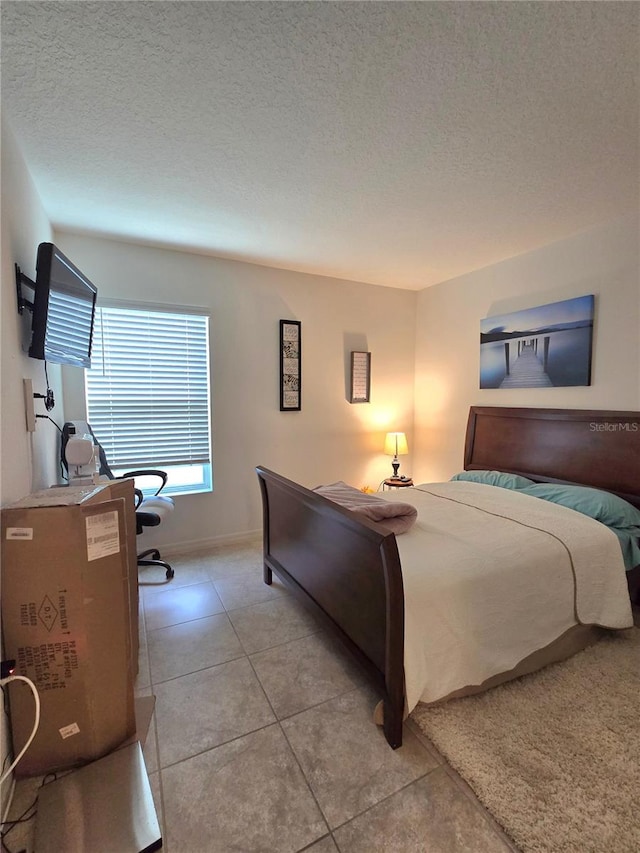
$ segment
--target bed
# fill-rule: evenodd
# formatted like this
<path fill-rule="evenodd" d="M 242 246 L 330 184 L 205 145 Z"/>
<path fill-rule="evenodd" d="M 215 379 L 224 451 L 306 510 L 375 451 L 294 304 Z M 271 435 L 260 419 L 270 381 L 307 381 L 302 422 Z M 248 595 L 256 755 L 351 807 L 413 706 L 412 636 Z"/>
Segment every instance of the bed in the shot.
<path fill-rule="evenodd" d="M 264 581 L 270 585 L 273 573 L 317 615 L 361 664 L 382 698 L 384 735 L 393 749 L 402 744 L 402 723 L 408 709 L 407 692 L 415 694 L 412 662 L 405 673 L 405 651 L 410 652 L 411 640 L 405 633 L 416 620 L 412 588 L 405 604 L 405 585 L 416 582 L 403 574 L 400 555 L 416 537 L 398 537 L 309 489 L 263 467 L 257 467 L 263 503 Z M 640 509 L 640 412 L 488 407 L 472 407 L 469 414 L 464 455 L 465 471 L 490 470 L 515 473 L 536 483 L 576 484 L 606 490 Z M 610 617 L 593 616 L 593 604 L 580 603 L 575 590 L 572 637 L 561 636 L 548 648 L 531 650 L 521 666 L 506 667 L 472 688 L 482 689 L 566 656 L 591 641 L 591 624 L 626 628 L 618 588 Z M 617 570 L 625 595 L 635 595 L 640 584 L 640 567 L 625 573 Z M 418 498 L 418 491 L 435 493 L 428 499 L 449 500 L 438 493 L 441 487 L 427 484 L 401 491 L 404 502 Z M 602 589 L 621 585 L 613 574 Z M 581 528 L 572 529 L 571 534 L 579 547 Z M 514 602 L 523 614 L 527 602 Z M 464 488 L 466 494 L 472 491 L 471 502 L 477 501 L 473 489 Z M 398 501 L 401 496 L 385 494 Z"/>

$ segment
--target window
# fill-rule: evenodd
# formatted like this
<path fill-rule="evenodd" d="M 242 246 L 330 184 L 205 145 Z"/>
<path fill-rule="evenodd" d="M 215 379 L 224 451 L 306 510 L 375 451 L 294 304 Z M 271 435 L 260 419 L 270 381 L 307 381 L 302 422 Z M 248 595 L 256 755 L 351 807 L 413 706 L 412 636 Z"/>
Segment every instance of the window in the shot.
<path fill-rule="evenodd" d="M 97 308 L 92 353 L 92 367 L 86 371 L 86 392 L 88 419 L 107 456 L 110 466 L 116 474 L 140 468 L 158 468 L 166 471 L 169 475 L 164 494 L 210 491 L 212 487 L 210 427 L 208 315 L 180 309 L 165 310 L 117 305 L 103 305 Z M 158 483 L 137 483 L 145 492 Z"/>

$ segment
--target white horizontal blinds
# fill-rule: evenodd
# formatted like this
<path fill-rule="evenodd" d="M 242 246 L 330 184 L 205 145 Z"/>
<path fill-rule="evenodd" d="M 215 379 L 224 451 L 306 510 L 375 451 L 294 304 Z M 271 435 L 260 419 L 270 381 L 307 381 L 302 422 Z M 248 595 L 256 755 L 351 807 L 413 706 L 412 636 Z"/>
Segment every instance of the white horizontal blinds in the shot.
<path fill-rule="evenodd" d="M 92 366 L 87 372 L 87 399 L 88 419 L 113 468 L 158 467 L 210 462 L 208 354 L 208 316 L 123 308 L 101 307 L 96 314 Z"/>

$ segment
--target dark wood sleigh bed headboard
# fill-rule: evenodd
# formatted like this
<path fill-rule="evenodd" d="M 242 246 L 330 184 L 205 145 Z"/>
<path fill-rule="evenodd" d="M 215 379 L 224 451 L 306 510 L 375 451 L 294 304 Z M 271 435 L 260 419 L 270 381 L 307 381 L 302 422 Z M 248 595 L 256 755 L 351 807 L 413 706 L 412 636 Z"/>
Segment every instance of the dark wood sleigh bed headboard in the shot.
<path fill-rule="evenodd" d="M 640 412 L 621 411 L 494 407 L 471 407 L 467 427 L 464 462 L 465 470 L 496 470 L 517 473 L 538 482 L 555 482 L 589 486 L 613 492 L 640 509 Z"/>

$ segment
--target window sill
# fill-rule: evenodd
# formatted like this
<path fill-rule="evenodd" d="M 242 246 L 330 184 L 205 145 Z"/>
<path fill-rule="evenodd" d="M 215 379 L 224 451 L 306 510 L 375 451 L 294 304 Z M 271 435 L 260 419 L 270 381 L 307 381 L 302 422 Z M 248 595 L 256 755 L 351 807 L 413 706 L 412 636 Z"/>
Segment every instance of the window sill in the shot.
<path fill-rule="evenodd" d="M 174 498 L 189 495 L 212 493 L 214 488 L 210 487 L 206 487 L 198 486 L 200 487 L 177 489 L 167 489 L 166 487 L 162 489 L 158 496 L 161 497 L 169 497 Z M 141 490 L 145 498 L 150 498 L 156 496 L 156 492 L 153 490 Z"/>

